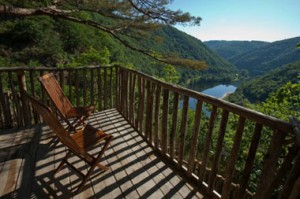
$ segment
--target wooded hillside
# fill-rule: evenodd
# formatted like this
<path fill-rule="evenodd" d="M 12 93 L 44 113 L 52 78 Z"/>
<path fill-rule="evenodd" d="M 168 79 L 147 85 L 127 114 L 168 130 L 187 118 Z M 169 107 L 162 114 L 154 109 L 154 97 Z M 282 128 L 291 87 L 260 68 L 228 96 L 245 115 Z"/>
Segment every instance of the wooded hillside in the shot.
<path fill-rule="evenodd" d="M 299 81 L 300 69 L 300 62 L 294 62 L 296 63 L 289 64 L 282 67 L 278 68 L 267 74 L 253 79 L 252 80 L 243 82 L 231 96 L 230 94 L 229 100 L 238 104 L 242 104 L 245 99 L 251 102 L 251 103 L 262 102 L 266 100 L 269 97 L 270 93 L 277 91 L 280 87 L 284 85 L 288 82 L 295 83 Z"/>
<path fill-rule="evenodd" d="M 207 42 L 206 44 L 217 53 L 227 60 L 231 63 L 235 65 L 239 71 L 246 70 L 249 72 L 250 77 L 254 77 L 260 75 L 266 74 L 274 69 L 286 64 L 292 63 L 300 60 L 299 49 L 296 49 L 297 44 L 300 42 L 300 37 L 296 37 L 288 39 L 274 42 L 270 43 L 258 42 L 246 42 L 242 41 L 238 42 Z M 232 53 L 232 56 L 229 55 Z"/>
<path fill-rule="evenodd" d="M 156 61 L 151 58 L 129 49 L 115 40 L 108 34 L 93 28 L 80 24 L 63 20 L 55 20 L 49 17 L 43 16 L 35 16 L 20 19 L 14 17 L 2 18 L 0 22 L 0 66 L 54 66 L 59 67 L 65 65 L 73 66 L 91 64 L 95 65 L 99 64 L 118 63 L 129 66 L 133 66 L 137 69 L 152 75 L 159 76 L 165 64 Z M 179 69 L 182 73 L 182 78 L 197 78 L 202 74 L 213 74 L 209 77 L 206 75 L 201 75 L 211 79 L 220 78 L 225 77 L 231 79 L 236 72 L 235 67 L 224 60 L 207 48 L 201 41 L 186 34 L 170 26 L 165 26 L 154 31 L 149 31 L 142 41 L 140 38 L 135 39 L 130 37 L 124 38 L 132 45 L 138 47 L 144 47 L 172 55 L 176 54 L 185 58 L 203 60 L 208 64 L 208 69 L 204 71 L 191 70 L 183 67 Z"/>

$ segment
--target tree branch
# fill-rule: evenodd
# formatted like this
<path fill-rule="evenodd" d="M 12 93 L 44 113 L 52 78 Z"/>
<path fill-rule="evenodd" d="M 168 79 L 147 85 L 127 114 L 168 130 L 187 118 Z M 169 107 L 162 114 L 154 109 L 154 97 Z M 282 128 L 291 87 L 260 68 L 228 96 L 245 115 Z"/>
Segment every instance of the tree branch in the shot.
<path fill-rule="evenodd" d="M 0 14 L 5 15 L 10 15 L 22 17 L 33 16 L 47 16 L 51 17 L 55 19 L 62 19 L 90 26 L 100 30 L 107 33 L 124 45 L 126 47 L 134 51 L 138 52 L 154 59 L 155 60 L 168 64 L 178 65 L 182 66 L 185 59 L 181 59 L 180 62 L 178 57 L 172 58 L 174 57 L 167 57 L 157 53 L 137 48 L 127 42 L 116 34 L 125 28 L 127 28 L 131 25 L 127 23 L 127 26 L 115 28 L 110 28 L 91 20 L 82 19 L 77 17 L 69 15 L 80 11 L 78 10 L 65 10 L 59 9 L 54 5 L 48 7 L 40 8 L 32 9 L 34 8 L 20 8 L 3 5 L 0 5 Z M 194 60 L 192 68 L 203 68 L 204 64 L 200 61 Z M 198 64 L 201 67 L 194 67 Z"/>

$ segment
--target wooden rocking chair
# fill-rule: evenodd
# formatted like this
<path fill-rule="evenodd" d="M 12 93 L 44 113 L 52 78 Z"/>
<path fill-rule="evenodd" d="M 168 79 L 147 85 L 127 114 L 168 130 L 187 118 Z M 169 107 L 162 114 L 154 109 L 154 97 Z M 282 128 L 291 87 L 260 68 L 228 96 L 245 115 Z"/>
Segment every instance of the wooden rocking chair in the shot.
<path fill-rule="evenodd" d="M 57 136 L 63 145 L 64 144 L 68 149 L 68 152 L 60 164 L 55 171 L 56 174 L 61 169 L 65 162 L 69 167 L 80 174 L 83 178 L 76 192 L 77 193 L 81 190 L 91 174 L 95 167 L 97 166 L 105 172 L 109 168 L 99 163 L 102 156 L 113 138 L 113 136 L 109 135 L 102 131 L 95 128 L 90 125 L 86 125 L 83 129 L 76 131 L 72 135 L 64 128 L 50 108 L 45 105 L 31 96 L 27 95 L 29 100 L 32 104 L 35 111 L 42 116 L 44 120 L 50 127 Z M 84 174 L 67 161 L 72 154 L 76 155 L 84 161 L 88 163 L 90 166 L 87 173 Z M 102 148 L 96 158 L 87 152 L 91 147 L 102 141 L 104 141 Z"/>
<path fill-rule="evenodd" d="M 49 73 L 39 77 L 40 82 L 58 111 L 63 119 L 64 119 L 70 128 L 72 130 L 73 130 L 77 127 L 82 124 L 84 124 L 84 122 L 94 110 L 94 106 L 80 107 L 74 107 L 68 99 L 64 94 L 60 86 L 53 73 Z M 70 119 L 74 119 L 74 121 L 70 122 L 69 118 Z"/>

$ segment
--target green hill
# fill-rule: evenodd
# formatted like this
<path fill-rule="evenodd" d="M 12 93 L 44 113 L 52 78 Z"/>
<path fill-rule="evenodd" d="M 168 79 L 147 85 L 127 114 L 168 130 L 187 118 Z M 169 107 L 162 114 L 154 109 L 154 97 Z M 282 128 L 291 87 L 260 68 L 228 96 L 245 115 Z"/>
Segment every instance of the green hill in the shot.
<path fill-rule="evenodd" d="M 300 42 L 300 37 L 295 37 L 297 38 L 293 38 L 274 42 L 248 52 L 238 55 L 228 60 L 232 63 L 236 65 L 239 70 L 244 69 L 249 71 L 250 76 L 255 76 L 264 74 L 274 69 L 286 64 L 292 63 L 296 61 L 300 60 L 300 51 L 296 49 L 296 45 Z"/>
<path fill-rule="evenodd" d="M 268 42 L 260 41 L 234 41 L 216 40 L 210 40 L 212 41 L 207 41 L 203 43 L 206 45 L 215 52 L 222 57 L 227 60 L 229 60 L 241 54 L 251 51 L 269 44 Z"/>
<path fill-rule="evenodd" d="M 300 42 L 300 37 L 297 37 L 288 39 L 274 42 L 270 43 L 257 41 L 253 41 L 249 42 L 245 41 L 213 41 L 205 42 L 206 45 L 225 59 L 236 66 L 239 71 L 246 70 L 249 72 L 250 77 L 254 77 L 256 76 L 265 74 L 270 71 L 283 65 L 295 62 L 300 60 L 300 51 L 296 49 L 296 45 Z"/>
<path fill-rule="evenodd" d="M 240 104 L 246 99 L 252 103 L 260 102 L 265 101 L 268 97 L 270 93 L 274 92 L 284 85 L 289 81 L 293 83 L 299 81 L 300 69 L 300 61 L 294 63 L 283 66 L 276 69 L 265 75 L 257 77 L 248 81 L 243 82 L 231 96 L 230 94 L 229 100 L 235 103 Z"/>
<path fill-rule="evenodd" d="M 152 35 L 153 38 L 162 38 L 161 43 L 158 44 L 154 42 L 154 39 L 146 40 L 142 42 L 142 46 L 147 46 L 159 52 L 168 53 L 175 53 L 181 57 L 189 59 L 193 59 L 204 60 L 208 65 L 207 70 L 191 70 L 184 67 L 178 68 L 181 74 L 183 80 L 187 81 L 192 79 L 208 81 L 231 81 L 235 76 L 237 72 L 235 66 L 231 64 L 219 56 L 208 48 L 199 40 L 187 34 L 172 27 L 168 26 L 164 26 L 164 27 L 154 32 Z"/>
<path fill-rule="evenodd" d="M 70 64 L 84 53 L 93 52 L 95 56 L 104 56 L 104 60 L 112 63 L 116 62 L 128 65 L 133 65 L 136 69 L 147 73 L 151 75 L 160 75 L 162 68 L 165 64 L 156 62 L 152 59 L 135 51 L 130 50 L 107 34 L 89 27 L 71 22 L 62 20 L 54 20 L 48 17 L 40 17 L 16 18 L 13 17 L 9 18 L 0 18 L 0 66 L 57 66 L 57 67 Z M 150 37 L 134 38 L 129 37 L 125 39 L 136 47 L 150 49 L 159 52 L 177 54 L 182 57 L 192 59 L 205 60 L 208 65 L 208 69 L 204 71 L 199 71 L 188 69 L 183 66 L 177 69 L 181 72 L 182 80 L 198 78 L 204 77 L 211 80 L 218 79 L 232 79 L 236 71 L 235 67 L 221 58 L 205 46 L 201 41 L 178 30 L 169 26 L 165 26 L 152 32 L 147 32 Z M 130 35 L 130 32 L 126 34 Z"/>

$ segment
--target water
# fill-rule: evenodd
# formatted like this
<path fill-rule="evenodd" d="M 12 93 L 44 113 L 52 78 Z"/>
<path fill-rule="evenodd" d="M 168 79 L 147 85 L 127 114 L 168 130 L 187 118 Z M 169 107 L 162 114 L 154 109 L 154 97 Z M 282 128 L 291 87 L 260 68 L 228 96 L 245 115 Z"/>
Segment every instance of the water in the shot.
<path fill-rule="evenodd" d="M 195 85 L 188 87 L 191 89 L 217 98 L 222 98 L 228 93 L 233 93 L 236 89 L 237 87 L 238 86 L 229 84 L 230 85 L 221 84 L 219 84 L 203 90 L 199 90 L 203 88 L 203 87 Z M 194 98 L 189 98 L 189 106 L 191 109 L 195 109 L 196 107 L 197 100 Z M 204 107 L 204 109 L 203 111 L 207 113 L 205 114 L 209 114 L 209 113 Z M 181 99 L 180 104 L 181 109 L 183 101 Z"/>
<path fill-rule="evenodd" d="M 233 93 L 236 89 L 237 87 L 233 85 L 227 85 L 222 84 L 215 86 L 211 88 L 201 91 L 203 93 L 208 95 L 213 96 L 217 98 L 221 98 L 225 96 L 226 93 Z"/>

